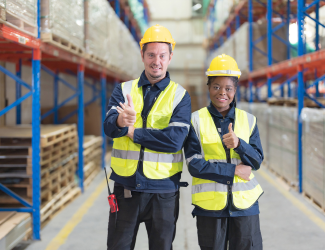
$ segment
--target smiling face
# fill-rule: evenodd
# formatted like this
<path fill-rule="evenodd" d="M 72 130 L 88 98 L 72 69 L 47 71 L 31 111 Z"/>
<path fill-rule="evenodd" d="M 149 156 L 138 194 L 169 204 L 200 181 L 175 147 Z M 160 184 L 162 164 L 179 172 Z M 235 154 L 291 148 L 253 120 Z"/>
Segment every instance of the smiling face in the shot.
<path fill-rule="evenodd" d="M 170 54 L 169 49 L 169 45 L 165 43 L 148 43 L 145 52 L 141 51 L 142 60 L 144 64 L 145 68 L 145 73 L 148 79 L 152 84 L 158 82 L 164 78 L 165 78 L 167 69 L 171 61 L 173 53 Z"/>
<path fill-rule="evenodd" d="M 221 113 L 228 110 L 230 108 L 230 104 L 234 99 L 236 92 L 236 87 L 234 83 L 230 77 L 224 76 L 217 76 L 219 77 L 215 77 L 209 85 L 209 88 L 210 98 L 215 108 Z"/>

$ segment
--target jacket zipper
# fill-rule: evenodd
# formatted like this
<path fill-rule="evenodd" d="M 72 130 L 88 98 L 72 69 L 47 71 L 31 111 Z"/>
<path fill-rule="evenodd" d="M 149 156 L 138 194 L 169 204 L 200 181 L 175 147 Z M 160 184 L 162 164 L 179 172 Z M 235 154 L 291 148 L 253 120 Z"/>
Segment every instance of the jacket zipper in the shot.
<path fill-rule="evenodd" d="M 146 116 L 142 116 L 143 122 L 143 127 L 141 128 L 147 128 L 147 118 L 151 110 L 159 96 L 161 92 L 159 92 L 157 96 L 156 96 L 154 101 L 149 109 L 149 110 Z M 143 146 L 141 146 L 140 153 L 139 161 L 142 161 L 143 162 L 144 157 L 144 153 L 145 147 Z M 138 171 L 138 168 L 137 169 Z"/>

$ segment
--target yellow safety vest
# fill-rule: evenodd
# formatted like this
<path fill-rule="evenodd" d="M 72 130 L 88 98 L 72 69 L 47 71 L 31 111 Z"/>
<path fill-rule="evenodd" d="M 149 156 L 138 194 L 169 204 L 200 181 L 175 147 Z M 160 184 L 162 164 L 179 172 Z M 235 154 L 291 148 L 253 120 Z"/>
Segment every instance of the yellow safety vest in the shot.
<path fill-rule="evenodd" d="M 177 123 L 169 123 L 174 110 L 185 95 L 186 91 L 182 86 L 172 81 L 169 84 L 159 95 L 145 121 L 141 115 L 142 110 L 144 105 L 142 87 L 138 88 L 139 77 L 138 79 L 122 83 L 121 87 L 126 104 L 127 102 L 126 94 L 130 94 L 131 95 L 136 113 L 136 121 L 134 125 L 135 128 L 139 128 L 156 129 L 160 130 L 170 126 L 186 126 L 189 130 L 189 125 Z M 174 153 L 159 152 L 144 148 L 142 159 L 143 159 L 143 171 L 145 176 L 150 179 L 163 179 L 168 178 L 182 171 L 183 163 L 183 159 L 182 150 Z M 129 137 L 124 136 L 119 138 L 115 138 L 114 141 L 111 159 L 111 166 L 115 173 L 120 176 L 127 177 L 134 175 L 137 170 L 138 162 L 140 157 L 141 145 L 133 142 Z"/>
<path fill-rule="evenodd" d="M 220 137 L 212 117 L 207 108 L 200 109 L 192 114 L 192 123 L 201 145 L 201 155 L 196 155 L 187 160 L 187 164 L 194 158 L 203 158 L 207 161 L 212 162 L 223 162 L 227 163 L 227 156 Z M 206 210 L 217 211 L 222 210 L 227 206 L 228 198 L 228 185 L 223 184 L 208 180 L 193 177 L 192 184 L 192 203 L 197 206 Z M 232 191 L 233 205 L 238 209 L 244 210 L 250 208 L 259 198 L 263 193 L 263 191 L 252 172 L 250 176 L 250 181 L 246 181 L 235 175 L 231 189 Z M 249 139 L 256 124 L 256 118 L 252 115 L 242 110 L 236 108 L 235 113 L 235 126 L 234 131 L 236 135 L 247 143 L 249 143 Z M 241 161 L 240 156 L 232 149 L 230 149 L 230 159 L 232 164 L 238 165 Z"/>

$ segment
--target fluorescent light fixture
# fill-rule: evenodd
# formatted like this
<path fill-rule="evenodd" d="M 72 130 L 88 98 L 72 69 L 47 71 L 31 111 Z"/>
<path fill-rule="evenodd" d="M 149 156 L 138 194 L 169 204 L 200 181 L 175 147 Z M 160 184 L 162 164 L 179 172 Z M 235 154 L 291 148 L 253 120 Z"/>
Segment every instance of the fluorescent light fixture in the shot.
<path fill-rule="evenodd" d="M 196 11 L 200 9 L 201 7 L 202 9 L 202 5 L 199 3 L 195 5 L 191 8 L 195 11 Z"/>

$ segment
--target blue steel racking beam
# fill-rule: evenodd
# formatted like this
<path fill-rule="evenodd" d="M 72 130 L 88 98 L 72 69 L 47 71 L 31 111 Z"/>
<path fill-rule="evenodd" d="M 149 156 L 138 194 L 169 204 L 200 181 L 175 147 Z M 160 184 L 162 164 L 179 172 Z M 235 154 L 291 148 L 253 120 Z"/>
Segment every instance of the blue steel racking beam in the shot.
<path fill-rule="evenodd" d="M 103 124 L 106 117 L 106 92 L 107 94 L 106 87 L 106 78 L 105 74 L 102 74 L 101 77 L 101 106 L 102 124 Z M 106 137 L 103 126 L 102 127 L 102 132 L 101 130 L 103 140 L 102 147 L 102 168 L 105 168 L 105 163 L 106 145 L 106 141 L 105 139 Z"/>
<path fill-rule="evenodd" d="M 84 132 L 84 88 L 83 90 L 84 82 L 84 74 L 85 68 L 82 64 L 78 66 L 78 89 L 79 93 L 78 100 L 78 146 L 79 144 L 78 151 L 78 169 L 79 185 L 82 192 L 84 192 L 84 187 L 83 183 L 84 179 L 83 164 L 84 166 L 83 152 Z"/>
<path fill-rule="evenodd" d="M 21 124 L 21 104 L 18 104 L 16 108 L 16 124 Z M 23 60 L 19 59 L 17 64 L 16 65 L 16 76 L 19 78 L 21 78 L 22 65 L 22 61 Z M 16 84 L 16 99 L 17 101 L 20 97 L 21 99 L 21 86 L 17 81 Z"/>
<path fill-rule="evenodd" d="M 249 0 L 248 5 L 248 11 L 249 17 L 248 15 L 249 29 L 249 67 L 249 71 L 252 72 L 254 67 L 253 66 L 253 45 L 252 47 L 253 41 L 253 4 L 253 0 Z M 251 79 L 249 79 L 249 102 L 252 103 L 253 101 L 253 83 Z"/>
<path fill-rule="evenodd" d="M 298 68 L 298 163 L 299 185 L 299 191 L 301 194 L 302 190 L 302 124 L 301 113 L 304 106 L 304 86 L 303 71 L 303 67 L 299 65 Z M 304 7 L 304 0 L 298 0 L 297 20 L 298 32 L 298 56 L 302 56 L 304 53 L 304 45 L 305 41 L 304 32 L 304 20 L 303 11 L 302 11 Z"/>
<path fill-rule="evenodd" d="M 40 72 L 41 68 L 40 65 L 41 53 L 40 49 L 33 49 L 32 70 L 32 83 L 33 87 L 32 108 L 32 181 L 33 195 L 32 199 L 33 203 L 33 238 L 39 240 L 40 238 L 40 228 L 41 224 L 40 211 L 41 202 L 40 191 L 40 177 L 41 179 L 40 170 L 40 109 Z"/>

